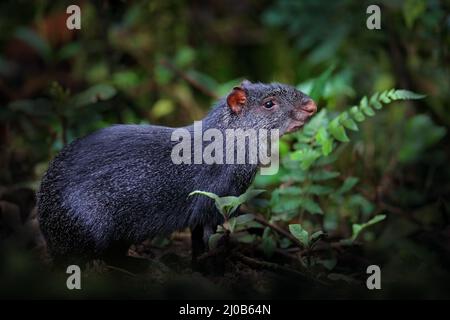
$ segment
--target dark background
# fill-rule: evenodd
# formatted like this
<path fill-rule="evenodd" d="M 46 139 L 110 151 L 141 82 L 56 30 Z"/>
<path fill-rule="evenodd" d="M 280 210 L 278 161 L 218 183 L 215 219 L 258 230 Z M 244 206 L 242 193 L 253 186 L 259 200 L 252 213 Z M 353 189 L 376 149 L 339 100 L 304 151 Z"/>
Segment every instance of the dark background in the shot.
<path fill-rule="evenodd" d="M 0 297 L 143 297 L 147 298 L 244 297 L 310 298 L 327 297 L 441 298 L 450 296 L 450 246 L 449 207 L 450 183 L 448 131 L 450 124 L 450 6 L 448 1 L 428 0 L 376 1 L 381 8 L 381 30 L 367 30 L 367 1 L 301 1 L 287 0 L 265 1 L 59 1 L 42 0 L 38 1 L 1 1 L 0 9 Z M 258 179 L 256 184 L 268 190 L 254 205 L 268 221 L 286 230 L 289 223 L 300 223 L 309 231 L 324 230 L 329 234 L 327 245 L 352 236 L 352 224 L 365 222 L 377 214 L 385 214 L 387 218 L 365 232 L 354 246 L 332 248 L 325 254 L 312 255 L 316 264 L 307 266 L 307 275 L 333 282 L 331 290 L 316 287 L 300 278 L 285 280 L 274 265 L 304 273 L 304 261 L 279 234 L 258 234 L 251 243 L 235 249 L 261 262 L 271 262 L 270 267 L 248 265 L 231 261 L 223 273 L 207 275 L 192 272 L 189 262 L 189 231 L 182 231 L 167 239 L 158 239 L 133 247 L 134 254 L 153 260 L 146 274 L 135 276 L 97 266 L 88 268 L 82 293 L 65 290 L 65 274 L 52 271 L 36 221 L 34 194 L 50 160 L 66 144 L 76 138 L 115 123 L 145 123 L 180 126 L 202 118 L 215 100 L 243 79 L 265 82 L 276 81 L 295 85 L 308 93 L 314 82 L 328 70 L 332 72 L 323 84 L 318 106 L 333 116 L 358 103 L 363 96 L 393 88 L 407 89 L 426 95 L 426 99 L 393 103 L 362 123 L 359 131 L 350 133 L 351 142 L 340 145 L 335 152 L 337 160 L 327 167 L 341 175 L 328 185 L 335 187 L 349 176 L 358 178 L 358 185 L 336 203 L 332 197 L 337 192 L 319 193 L 310 199 L 321 208 L 321 214 L 311 214 L 312 208 L 280 208 L 276 193 L 291 176 L 284 171 L 273 181 Z M 383 291 L 369 293 L 365 288 L 365 267 L 370 264 L 380 265 L 383 273 Z M 81 30 L 71 31 L 66 28 L 66 7 L 74 2 L 81 6 Z M 297 262 L 287 261 L 271 253 L 271 245 L 298 258 Z M 298 147 L 287 137 L 284 156 Z"/>

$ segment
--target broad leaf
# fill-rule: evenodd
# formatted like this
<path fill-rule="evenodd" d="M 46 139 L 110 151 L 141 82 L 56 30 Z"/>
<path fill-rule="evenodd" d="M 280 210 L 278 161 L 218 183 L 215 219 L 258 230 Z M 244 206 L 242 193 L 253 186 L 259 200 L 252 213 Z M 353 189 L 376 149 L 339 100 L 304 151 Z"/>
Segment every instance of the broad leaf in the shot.
<path fill-rule="evenodd" d="M 306 247 L 308 247 L 309 243 L 309 233 L 299 224 L 290 224 L 289 226 L 289 230 L 292 235 L 299 240 L 300 243 Z"/>
<path fill-rule="evenodd" d="M 348 177 L 344 182 L 338 191 L 339 194 L 341 194 L 349 191 L 350 190 L 358 183 L 359 179 L 355 177 Z"/>
<path fill-rule="evenodd" d="M 311 199 L 305 198 L 300 201 L 300 206 L 312 214 L 323 214 L 323 212 L 319 205 L 314 201 Z"/>
<path fill-rule="evenodd" d="M 351 240 L 353 241 L 356 240 L 356 239 L 363 229 L 364 229 L 381 221 L 385 219 L 386 217 L 386 215 L 377 215 L 367 222 L 363 224 L 353 224 L 352 227 L 352 236 Z"/>
<path fill-rule="evenodd" d="M 236 224 L 240 225 L 244 224 L 248 224 L 247 223 L 254 220 L 255 216 L 252 214 L 242 214 L 244 215 L 237 216 L 236 219 Z"/>

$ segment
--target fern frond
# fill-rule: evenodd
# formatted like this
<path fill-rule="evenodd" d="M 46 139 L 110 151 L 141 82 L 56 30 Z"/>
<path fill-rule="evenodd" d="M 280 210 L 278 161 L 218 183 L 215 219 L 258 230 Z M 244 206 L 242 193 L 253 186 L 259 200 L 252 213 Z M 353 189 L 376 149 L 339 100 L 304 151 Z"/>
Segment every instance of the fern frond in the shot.
<path fill-rule="evenodd" d="M 317 145 L 322 148 L 322 154 L 325 156 L 331 153 L 335 141 L 344 142 L 350 141 L 346 133 L 346 129 L 357 131 L 359 127 L 357 123 L 365 121 L 367 117 L 373 117 L 377 113 L 374 111 L 382 109 L 383 105 L 398 100 L 422 99 L 426 96 L 408 90 L 400 89 L 391 89 L 381 92 L 377 92 L 370 97 L 370 99 L 365 96 L 363 97 L 358 105 L 352 106 L 349 110 L 342 113 L 334 119 L 328 122 L 326 128 L 326 132 L 322 131 L 316 135 L 315 140 Z"/>
<path fill-rule="evenodd" d="M 426 97 L 426 95 L 416 93 L 408 90 L 400 89 L 399 90 L 395 90 L 390 94 L 389 95 L 390 98 L 394 100 L 412 100 L 421 99 Z"/>

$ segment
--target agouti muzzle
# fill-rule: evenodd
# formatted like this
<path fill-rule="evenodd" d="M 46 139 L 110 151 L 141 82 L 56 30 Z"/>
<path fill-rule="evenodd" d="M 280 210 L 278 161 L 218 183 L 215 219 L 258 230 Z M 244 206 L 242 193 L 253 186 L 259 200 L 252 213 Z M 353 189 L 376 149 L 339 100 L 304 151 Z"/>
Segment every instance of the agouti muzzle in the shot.
<path fill-rule="evenodd" d="M 158 235 L 167 235 L 177 230 L 191 227 L 194 255 L 199 253 L 205 248 L 208 238 L 223 220 L 212 200 L 201 196 L 188 197 L 189 193 L 196 190 L 212 192 L 220 196 L 241 195 L 250 185 L 260 164 L 249 162 L 230 163 L 219 161 L 211 163 L 182 162 L 173 160 L 173 149 L 180 141 L 174 141 L 173 135 L 176 128 L 147 125 L 115 125 L 95 132 L 66 146 L 52 162 L 43 178 L 38 195 L 38 212 L 41 229 L 46 240 L 50 254 L 55 262 L 68 262 L 125 255 L 130 245 Z M 246 81 L 233 89 L 226 98 L 220 100 L 214 108 L 201 122 L 201 134 L 209 129 L 214 129 L 216 133 L 224 133 L 230 129 L 278 130 L 278 136 L 297 130 L 316 112 L 316 105 L 308 96 L 290 86 L 276 83 L 264 84 Z M 226 147 L 222 155 L 216 152 L 214 160 L 240 147 L 236 144 L 233 150 Z M 182 128 L 194 137 L 194 125 Z M 195 155 L 180 154 L 183 159 L 194 159 Z M 203 140 L 204 147 L 209 144 Z"/>

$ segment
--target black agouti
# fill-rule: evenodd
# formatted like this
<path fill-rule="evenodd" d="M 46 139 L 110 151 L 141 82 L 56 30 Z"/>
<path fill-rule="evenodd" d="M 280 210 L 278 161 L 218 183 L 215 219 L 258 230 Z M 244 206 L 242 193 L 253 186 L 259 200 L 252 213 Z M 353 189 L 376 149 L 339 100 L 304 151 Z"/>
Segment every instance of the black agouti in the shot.
<path fill-rule="evenodd" d="M 115 125 L 95 132 L 66 146 L 52 162 L 43 178 L 38 195 L 38 213 L 40 226 L 47 243 L 49 251 L 55 262 L 79 261 L 80 259 L 107 258 L 118 254 L 125 255 L 130 245 L 158 235 L 166 235 L 189 226 L 192 230 L 194 254 L 203 251 L 204 243 L 222 220 L 212 200 L 202 196 L 187 197 L 194 189 L 212 192 L 221 196 L 242 194 L 250 186 L 259 165 L 253 163 L 235 164 L 175 164 L 171 156 L 173 148 L 178 142 L 172 139 L 173 128 L 149 125 Z M 226 98 L 220 100 L 214 108 L 202 121 L 202 131 L 213 128 L 223 132 L 228 129 L 278 129 L 280 135 L 297 130 L 316 112 L 316 106 L 310 98 L 293 87 L 277 83 L 267 84 L 244 81 L 239 87 L 235 87 Z M 195 130 L 192 125 L 184 128 L 191 133 Z"/>

